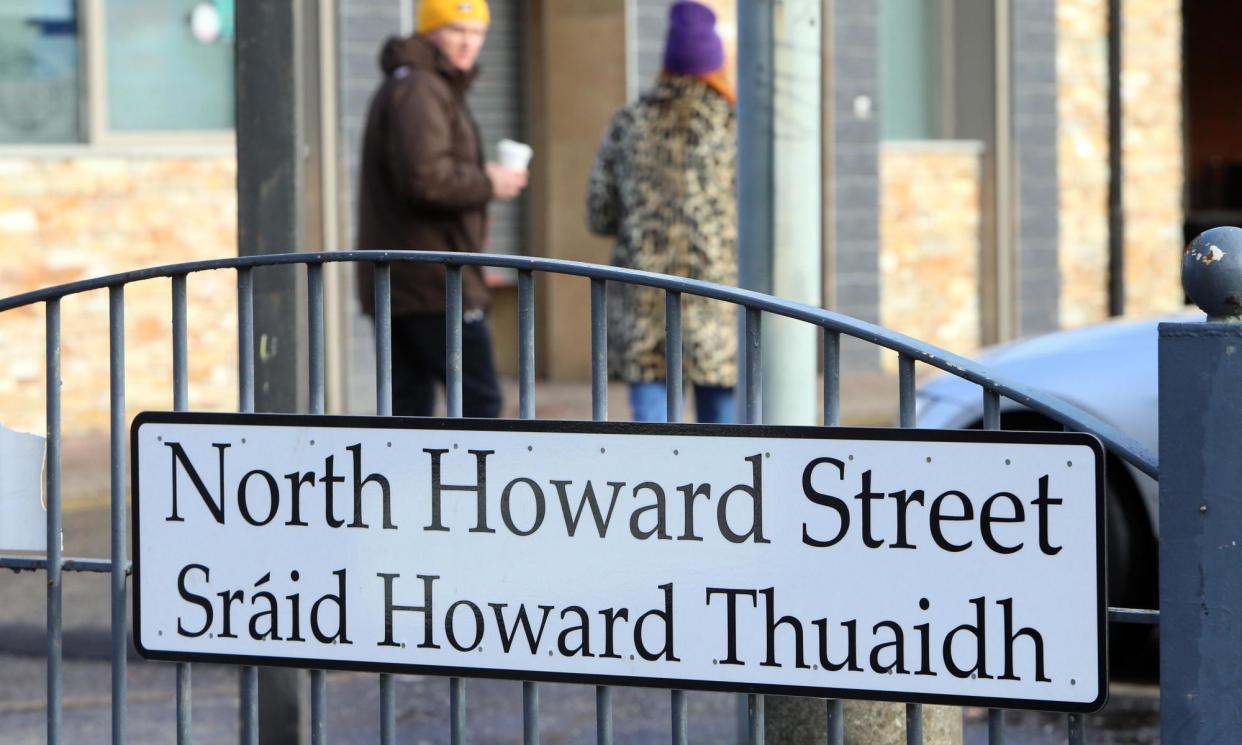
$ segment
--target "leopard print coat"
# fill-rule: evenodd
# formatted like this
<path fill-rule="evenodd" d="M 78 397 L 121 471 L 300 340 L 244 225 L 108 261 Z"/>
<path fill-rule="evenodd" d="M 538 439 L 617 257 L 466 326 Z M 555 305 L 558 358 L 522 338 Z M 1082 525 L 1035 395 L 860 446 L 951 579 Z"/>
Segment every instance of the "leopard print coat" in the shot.
<path fill-rule="evenodd" d="M 595 233 L 617 237 L 612 260 L 613 265 L 732 285 L 737 281 L 735 180 L 736 126 L 733 108 L 720 94 L 698 79 L 687 77 L 665 77 L 645 96 L 615 114 L 599 147 L 590 179 L 587 209 L 589 226 Z M 608 302 L 609 373 L 631 383 L 665 379 L 665 302 L 663 290 L 610 282 Z M 683 379 L 697 385 L 733 387 L 737 382 L 737 313 L 733 305 L 692 295 L 682 295 Z"/>

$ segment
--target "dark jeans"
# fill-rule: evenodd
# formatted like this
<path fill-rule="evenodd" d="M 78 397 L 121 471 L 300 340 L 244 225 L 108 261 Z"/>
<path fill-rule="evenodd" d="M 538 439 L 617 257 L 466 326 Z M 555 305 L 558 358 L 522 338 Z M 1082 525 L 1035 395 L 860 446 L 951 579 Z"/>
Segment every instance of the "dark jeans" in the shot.
<path fill-rule="evenodd" d="M 393 413 L 400 416 L 431 416 L 434 412 L 437 382 L 443 385 L 446 381 L 446 317 L 442 315 L 412 315 L 392 318 Z M 494 365 L 490 334 L 486 320 L 481 318 L 462 323 L 462 397 L 463 415 L 467 417 L 492 418 L 499 416 L 501 405 L 501 394 Z"/>

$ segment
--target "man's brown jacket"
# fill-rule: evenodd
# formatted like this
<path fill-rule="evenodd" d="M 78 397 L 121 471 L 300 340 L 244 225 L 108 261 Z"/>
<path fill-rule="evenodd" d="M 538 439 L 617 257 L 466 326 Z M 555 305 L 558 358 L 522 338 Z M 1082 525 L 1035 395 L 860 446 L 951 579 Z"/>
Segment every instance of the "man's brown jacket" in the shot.
<path fill-rule="evenodd" d="M 477 71 L 458 71 L 430 42 L 415 36 L 386 42 L 379 60 L 385 78 L 370 104 L 359 173 L 359 213 L 357 247 L 363 250 L 404 250 L 478 252 L 486 238 L 487 205 L 492 196 L 491 183 L 485 172 L 478 128 L 466 104 L 466 93 Z M 394 315 L 444 313 L 445 269 L 439 264 L 407 263 L 392 264 L 392 310 Z M 479 266 L 463 269 L 463 309 L 486 309 L 490 298 Z M 373 315 L 373 273 L 369 264 L 358 265 L 360 298 L 364 311 Z"/>

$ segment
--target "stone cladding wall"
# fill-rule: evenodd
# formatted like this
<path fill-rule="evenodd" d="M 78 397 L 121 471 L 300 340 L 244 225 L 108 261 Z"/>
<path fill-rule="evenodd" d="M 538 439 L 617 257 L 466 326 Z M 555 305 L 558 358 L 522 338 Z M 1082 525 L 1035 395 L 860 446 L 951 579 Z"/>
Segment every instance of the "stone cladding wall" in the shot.
<path fill-rule="evenodd" d="M 232 156 L 176 157 L 58 156 L 0 156 L 0 298 L 53 285 L 162 264 L 236 255 L 235 163 Z M 109 427 L 109 294 L 107 289 L 66 298 L 61 303 L 62 432 L 70 435 Z M 191 275 L 188 280 L 189 403 L 198 410 L 229 410 L 237 408 L 235 272 L 217 271 Z M 127 416 L 144 409 L 172 409 L 171 280 L 156 279 L 129 286 L 125 291 L 126 379 Z M 41 433 L 45 431 L 45 310 L 42 304 L 0 313 L 0 421 L 9 427 Z"/>
<path fill-rule="evenodd" d="M 981 149 L 970 142 L 919 142 L 915 143 L 885 143 L 881 155 L 881 322 L 884 326 L 954 352 L 968 354 L 979 347 L 980 329 L 979 274 Z M 895 355 L 884 355 L 884 366 L 896 368 Z"/>
<path fill-rule="evenodd" d="M 1147 315 L 1170 311 L 1182 305 L 1179 268 L 1182 241 L 1183 189 L 1181 98 L 1181 12 L 1178 0 L 1123 0 L 1123 137 L 1126 315 Z M 1108 183 L 1107 0 L 1057 0 L 1059 153 L 1061 246 L 1059 263 L 1062 277 L 1061 323 L 1068 328 L 1104 319 L 1108 309 Z"/>

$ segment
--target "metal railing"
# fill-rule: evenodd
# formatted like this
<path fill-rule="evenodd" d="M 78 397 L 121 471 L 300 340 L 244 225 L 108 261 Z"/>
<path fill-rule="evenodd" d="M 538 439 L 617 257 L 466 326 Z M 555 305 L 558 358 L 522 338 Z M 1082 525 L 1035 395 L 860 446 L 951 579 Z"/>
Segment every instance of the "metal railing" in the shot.
<path fill-rule="evenodd" d="M 1116 456 L 1155 479 L 1159 474 L 1155 457 L 1131 438 L 1090 414 L 1030 388 L 995 376 L 980 364 L 865 321 L 743 289 L 627 269 L 551 259 L 456 253 L 367 251 L 253 256 L 167 265 L 74 282 L 0 299 L 0 312 L 42 303 L 46 317 L 47 558 L 0 556 L 0 568 L 47 571 L 47 741 L 52 745 L 62 743 L 62 578 L 64 572 L 110 572 L 111 583 L 112 742 L 127 743 L 126 680 L 128 563 L 126 556 L 125 288 L 135 282 L 170 278 L 174 410 L 188 409 L 187 277 L 209 270 L 234 270 L 237 274 L 239 412 L 255 411 L 253 270 L 260 267 L 301 264 L 307 272 L 309 414 L 325 413 L 324 265 L 336 261 L 374 264 L 376 409 L 379 416 L 392 414 L 391 265 L 399 262 L 434 263 L 446 265 L 447 414 L 462 417 L 462 267 L 489 265 L 518 271 L 519 409 L 521 419 L 535 419 L 535 273 L 578 276 L 590 280 L 591 392 L 593 420 L 608 419 L 606 291 L 607 282 L 643 285 L 666 292 L 667 410 L 669 421 L 679 421 L 683 409 L 681 359 L 681 297 L 687 293 L 735 304 L 744 311 L 743 344 L 739 344 L 743 422 L 759 423 L 763 313 L 782 316 L 819 326 L 823 335 L 823 425 L 840 425 L 841 336 L 848 336 L 897 353 L 899 426 L 915 427 L 915 365 L 922 363 L 978 384 L 983 388 L 984 428 L 1000 429 L 1000 400 L 1006 397 L 1075 431 L 1093 433 Z M 61 553 L 61 298 L 106 287 L 109 291 L 110 397 L 111 560 L 66 558 Z M 258 744 L 258 669 L 251 666 L 240 671 L 240 728 L 242 745 Z M 191 743 L 191 664 L 179 662 L 176 669 L 177 743 Z M 317 745 L 327 742 L 327 702 L 324 671 L 311 671 L 311 741 Z M 393 675 L 380 673 L 380 738 L 384 745 L 397 741 Z M 450 742 L 454 745 L 465 743 L 466 685 L 462 678 L 450 678 Z M 523 683 L 524 744 L 540 742 L 538 683 Z M 613 742 L 612 689 L 601 685 L 596 690 L 597 743 L 609 745 Z M 687 694 L 673 690 L 671 737 L 675 745 L 687 743 Z M 748 694 L 748 740 L 754 745 L 763 743 L 764 696 Z M 825 710 L 829 744 L 844 742 L 842 702 L 830 699 Z M 1157 611 L 1109 608 L 1110 621 L 1157 624 Z M 922 705 L 907 704 L 907 743 L 922 743 Z M 989 743 L 999 745 L 1005 741 L 1005 712 L 991 709 L 988 719 Z M 1086 743 L 1085 715 L 1069 713 L 1066 732 L 1069 743 Z"/>

